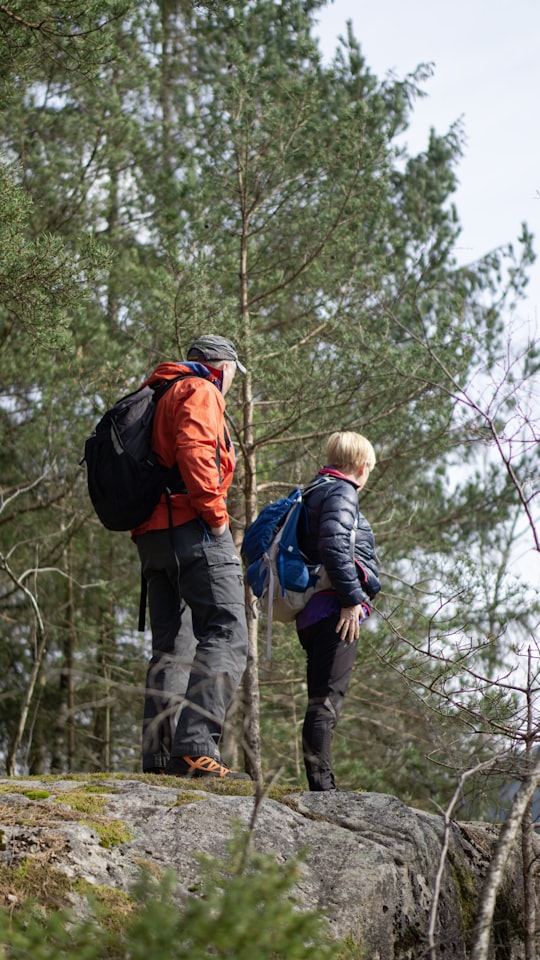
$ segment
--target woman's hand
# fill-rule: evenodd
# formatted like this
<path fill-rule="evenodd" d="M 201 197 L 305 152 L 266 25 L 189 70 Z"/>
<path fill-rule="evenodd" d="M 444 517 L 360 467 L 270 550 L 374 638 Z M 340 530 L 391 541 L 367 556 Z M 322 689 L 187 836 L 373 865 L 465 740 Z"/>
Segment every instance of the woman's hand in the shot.
<path fill-rule="evenodd" d="M 359 628 L 360 622 L 366 618 L 366 613 L 361 603 L 351 607 L 341 609 L 340 616 L 335 632 L 340 634 L 340 639 L 347 643 L 351 643 L 359 637 Z"/>

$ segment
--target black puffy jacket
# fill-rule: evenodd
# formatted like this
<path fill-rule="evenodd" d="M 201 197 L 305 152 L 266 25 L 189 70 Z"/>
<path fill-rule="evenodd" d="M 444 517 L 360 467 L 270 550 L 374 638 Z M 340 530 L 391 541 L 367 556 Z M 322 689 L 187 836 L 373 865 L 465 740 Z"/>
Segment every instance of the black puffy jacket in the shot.
<path fill-rule="evenodd" d="M 373 534 L 370 525 L 358 509 L 358 496 L 355 484 L 334 471 L 330 474 L 323 470 L 304 489 L 304 512 L 299 520 L 298 539 L 300 548 L 311 563 L 323 563 L 332 585 L 336 592 L 342 607 L 348 607 L 370 600 L 380 591 Z"/>

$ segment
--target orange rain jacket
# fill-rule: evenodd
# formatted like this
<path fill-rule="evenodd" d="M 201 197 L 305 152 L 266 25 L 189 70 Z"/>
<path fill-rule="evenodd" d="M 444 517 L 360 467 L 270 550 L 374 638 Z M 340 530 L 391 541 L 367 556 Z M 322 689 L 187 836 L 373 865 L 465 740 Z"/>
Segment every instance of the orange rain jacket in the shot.
<path fill-rule="evenodd" d="M 225 496 L 232 480 L 235 464 L 234 449 L 224 423 L 225 400 L 221 392 L 221 372 L 207 365 L 167 362 L 159 365 L 142 386 L 173 378 L 182 373 L 192 373 L 194 367 L 211 374 L 211 379 L 194 376 L 179 381 L 169 389 L 159 401 L 154 415 L 152 447 L 161 463 L 171 467 L 176 460 L 188 493 L 171 495 L 172 521 L 175 526 L 200 517 L 208 526 L 216 527 L 229 522 Z M 165 529 L 169 527 L 169 512 L 165 493 L 148 520 L 132 531 L 134 537 L 152 530 Z"/>

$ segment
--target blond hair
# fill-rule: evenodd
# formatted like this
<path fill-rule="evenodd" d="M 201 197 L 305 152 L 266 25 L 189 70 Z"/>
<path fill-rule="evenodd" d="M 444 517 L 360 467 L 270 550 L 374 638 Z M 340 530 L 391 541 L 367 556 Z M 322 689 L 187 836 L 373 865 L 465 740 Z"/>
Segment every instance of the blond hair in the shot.
<path fill-rule="evenodd" d="M 327 464 L 341 471 L 349 471 L 365 466 L 370 472 L 376 464 L 376 458 L 374 450 L 370 442 L 363 435 L 350 431 L 335 432 L 329 437 L 326 448 Z"/>

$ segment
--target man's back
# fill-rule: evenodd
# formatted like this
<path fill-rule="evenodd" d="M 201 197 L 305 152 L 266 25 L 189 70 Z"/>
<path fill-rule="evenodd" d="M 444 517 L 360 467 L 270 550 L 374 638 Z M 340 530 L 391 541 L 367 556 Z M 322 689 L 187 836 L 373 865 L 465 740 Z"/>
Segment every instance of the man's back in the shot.
<path fill-rule="evenodd" d="M 225 498 L 233 477 L 235 462 L 234 452 L 224 421 L 225 402 L 217 384 L 202 363 L 161 363 L 146 382 L 151 384 L 176 377 L 181 373 L 194 374 L 179 381 L 167 392 L 158 405 L 154 418 L 152 447 L 161 463 L 171 467 L 176 460 L 188 493 L 171 495 L 172 522 L 175 526 L 200 517 L 211 528 L 228 522 Z M 149 519 L 133 532 L 138 535 L 151 530 L 168 528 L 170 521 L 168 502 L 164 495 Z"/>

